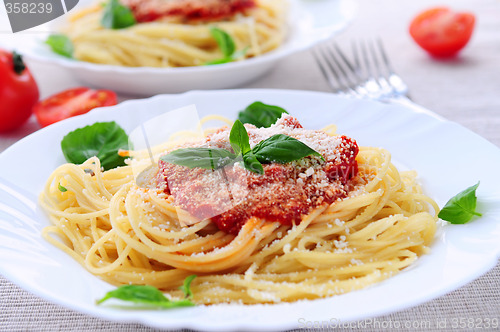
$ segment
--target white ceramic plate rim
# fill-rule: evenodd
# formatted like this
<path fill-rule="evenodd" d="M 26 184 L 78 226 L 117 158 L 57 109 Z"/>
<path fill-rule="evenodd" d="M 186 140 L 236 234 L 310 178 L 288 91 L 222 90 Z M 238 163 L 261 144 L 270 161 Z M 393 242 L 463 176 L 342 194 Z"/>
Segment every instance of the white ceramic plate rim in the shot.
<path fill-rule="evenodd" d="M 500 152 L 498 148 L 465 128 L 428 112 L 417 112 L 401 106 L 383 104 L 371 101 L 348 99 L 325 93 L 279 90 L 224 90 L 208 92 L 196 91 L 178 95 L 165 95 L 142 100 L 128 101 L 113 107 L 97 109 L 85 115 L 69 119 L 43 129 L 18 142 L 0 155 L 0 257 L 0 273 L 15 283 L 41 297 L 74 310 L 117 322 L 137 322 L 156 327 L 220 331 L 227 330 L 278 330 L 302 327 L 308 322 L 336 319 L 345 322 L 379 316 L 420 304 L 454 290 L 478 277 L 494 266 L 500 254 L 500 192 L 497 187 L 500 177 L 495 171 L 500 165 Z M 190 104 L 196 103 L 201 114 L 218 113 L 234 118 L 239 110 L 254 100 L 281 105 L 287 109 L 307 127 L 319 128 L 328 123 L 337 123 L 339 132 L 355 137 L 361 145 L 381 146 L 390 150 L 398 167 L 417 169 L 426 191 L 442 206 L 450 196 L 480 180 L 481 185 L 478 191 L 479 207 L 484 216 L 466 225 L 447 225 L 439 229 L 431 254 L 421 257 L 413 266 L 394 277 L 367 289 L 325 299 L 287 304 L 247 306 L 237 305 L 200 306 L 170 311 L 133 311 L 94 305 L 94 300 L 112 287 L 86 272 L 68 256 L 46 243 L 39 235 L 39 230 L 49 222 L 37 206 L 36 198 L 51 170 L 64 161 L 58 146 L 60 140 L 68 131 L 96 121 L 116 120 L 128 130 L 137 125 L 137 119 L 143 120 L 167 110 Z M 36 159 L 36 166 L 26 172 L 16 165 L 28 163 Z M 462 176 L 452 175 L 451 168 Z M 72 286 L 67 280 L 79 283 Z"/>
<path fill-rule="evenodd" d="M 11 48 L 15 45 L 27 56 L 32 59 L 42 62 L 53 63 L 63 67 L 78 69 L 84 69 L 99 72 L 114 72 L 134 74 L 143 73 L 158 75 L 173 73 L 195 73 L 200 72 L 215 73 L 220 70 L 244 68 L 269 62 L 274 61 L 278 59 L 306 49 L 320 42 L 329 38 L 346 27 L 354 17 L 357 11 L 357 1 L 353 0 L 332 0 L 338 2 L 338 7 L 342 9 L 338 20 L 334 21 L 329 25 L 304 31 L 294 28 L 300 18 L 305 14 L 314 16 L 314 12 L 297 13 L 297 3 L 302 0 L 289 0 L 291 5 L 290 7 L 293 17 L 289 18 L 289 29 L 293 33 L 287 36 L 284 43 L 277 49 L 257 57 L 220 65 L 170 68 L 138 67 L 129 67 L 91 63 L 87 62 L 69 59 L 54 53 L 43 52 L 43 54 L 37 49 L 43 42 L 49 34 L 48 32 L 31 34 L 29 31 L 16 35 L 19 37 L 25 37 L 28 39 L 23 38 L 21 43 L 14 42 Z M 56 27 L 62 24 L 64 18 L 60 18 L 51 26 Z M 90 2 L 84 0 L 79 3 L 75 9 L 82 8 L 84 4 Z M 307 2 L 301 4 L 306 6 Z"/>

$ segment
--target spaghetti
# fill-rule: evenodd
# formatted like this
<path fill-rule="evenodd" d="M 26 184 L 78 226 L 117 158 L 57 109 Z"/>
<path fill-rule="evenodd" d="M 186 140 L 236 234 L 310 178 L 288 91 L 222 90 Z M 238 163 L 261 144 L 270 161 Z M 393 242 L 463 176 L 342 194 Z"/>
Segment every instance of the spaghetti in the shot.
<path fill-rule="evenodd" d="M 207 13 L 192 7 L 201 3 L 205 7 L 214 2 L 224 4 L 230 2 L 217 0 L 207 1 L 175 0 L 164 1 L 124 0 L 124 4 L 129 6 L 138 20 L 137 24 L 124 29 L 115 30 L 103 28 L 101 22 L 104 7 L 100 4 L 79 11 L 69 19 L 69 24 L 63 31 L 71 40 L 74 46 L 74 57 L 80 60 L 95 63 L 134 67 L 173 67 L 196 66 L 218 60 L 225 57 L 210 32 L 211 27 L 219 27 L 231 36 L 238 51 L 242 51 L 240 59 L 258 56 L 277 48 L 284 40 L 286 32 L 286 4 L 284 0 L 239 0 L 243 3 L 233 9 L 213 8 Z M 153 11 L 163 10 L 159 14 Z M 185 8 L 191 8 L 190 12 Z"/>
<path fill-rule="evenodd" d="M 98 158 L 91 158 L 82 165 L 66 164 L 59 167 L 50 177 L 40 198 L 41 205 L 48 212 L 52 225 L 44 229 L 43 236 L 51 243 L 70 255 L 92 273 L 115 285 L 129 284 L 146 284 L 155 286 L 175 296 L 180 296 L 179 288 L 184 278 L 194 273 L 198 275 L 191 286 L 195 302 L 200 304 L 229 303 L 242 303 L 246 304 L 290 302 L 302 299 L 322 298 L 362 288 L 390 277 L 411 264 L 422 254 L 426 253 L 435 233 L 438 207 L 431 198 L 423 194 L 416 180 L 416 172 L 399 172 L 390 161 L 390 155 L 385 149 L 361 147 L 356 157 L 357 168 L 350 176 L 338 177 L 325 186 L 338 185 L 345 189 L 332 202 L 314 205 L 294 224 L 250 215 L 236 232 L 225 231 L 210 218 L 196 221 L 182 227 L 176 198 L 161 186 L 140 187 L 136 184 L 132 165 L 102 172 Z M 289 127 L 291 117 L 285 116 L 270 128 L 262 129 L 248 127 L 252 145 L 270 132 L 280 130 L 299 137 L 320 137 L 328 143 L 329 133 Z M 318 175 L 329 161 L 328 154 L 318 145 L 326 160 L 323 164 L 314 162 L 314 158 L 304 158 L 306 176 L 313 177 L 311 169 Z M 227 130 L 222 129 L 208 135 L 208 139 L 224 135 Z M 274 164 L 264 167 L 267 175 Z M 62 192 L 58 189 L 61 184 L 68 191 Z M 176 146 L 168 145 L 167 150 L 172 151 Z M 331 140 L 338 140 L 340 136 L 333 136 Z"/>

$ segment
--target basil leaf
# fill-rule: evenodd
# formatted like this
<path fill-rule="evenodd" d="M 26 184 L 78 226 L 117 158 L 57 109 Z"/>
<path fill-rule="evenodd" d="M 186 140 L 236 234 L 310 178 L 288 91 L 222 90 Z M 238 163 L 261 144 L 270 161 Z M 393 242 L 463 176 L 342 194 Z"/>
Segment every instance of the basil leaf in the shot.
<path fill-rule="evenodd" d="M 277 121 L 282 115 L 284 113 L 289 114 L 286 110 L 278 106 L 268 105 L 261 102 L 257 101 L 248 106 L 244 111 L 240 112 L 238 118 L 243 123 L 249 123 L 254 125 L 259 128 L 264 127 L 269 127 Z"/>
<path fill-rule="evenodd" d="M 58 54 L 69 58 L 73 58 L 74 47 L 72 42 L 66 35 L 60 34 L 53 34 L 46 38 L 48 39 L 44 42 L 51 47 L 52 51 Z"/>
<path fill-rule="evenodd" d="M 233 54 L 235 51 L 235 47 L 236 49 L 235 43 L 233 39 L 228 33 L 221 29 L 217 27 L 211 27 L 210 32 L 212 36 L 215 40 L 223 54 L 225 58 L 230 58 Z"/>
<path fill-rule="evenodd" d="M 223 58 L 210 61 L 205 63 L 205 65 L 210 65 L 223 64 L 231 62 L 240 58 L 244 57 L 248 51 L 249 47 L 236 51 L 236 46 L 234 41 L 232 37 L 228 33 L 221 29 L 216 27 L 211 27 L 210 32 L 224 56 Z"/>
<path fill-rule="evenodd" d="M 190 306 L 194 306 L 194 303 L 187 299 L 172 301 L 165 297 L 163 293 L 155 287 L 147 285 L 123 285 L 112 291 L 106 293 L 104 297 L 96 302 L 100 304 L 109 299 L 114 298 L 139 304 L 163 308 L 170 308 Z"/>
<path fill-rule="evenodd" d="M 236 155 L 240 154 L 240 151 L 244 155 L 250 151 L 251 149 L 249 142 L 249 137 L 247 132 L 244 126 L 240 120 L 236 120 L 233 125 L 229 137 L 230 143 Z"/>
<path fill-rule="evenodd" d="M 197 167 L 207 169 L 217 169 L 226 166 L 234 161 L 235 155 L 228 150 L 216 148 L 187 148 L 175 150 L 159 158 L 165 162 L 166 162 L 191 168 Z"/>
<path fill-rule="evenodd" d="M 232 57 L 226 57 L 219 59 L 211 61 L 205 63 L 205 65 L 210 65 L 223 64 L 227 63 L 232 62 L 241 58 L 244 57 L 247 52 L 249 48 L 250 47 L 246 47 L 246 48 L 235 52 L 230 56 Z"/>
<path fill-rule="evenodd" d="M 441 210 L 438 215 L 438 217 L 444 220 L 448 221 L 453 224 L 464 224 L 470 221 L 473 216 L 481 216 L 481 214 L 475 211 L 477 202 L 476 191 L 479 185 L 479 181 L 477 184 L 466 189 L 450 199 Z"/>
<path fill-rule="evenodd" d="M 191 290 L 190 288 L 191 282 L 198 276 L 194 275 L 189 275 L 191 276 L 186 277 L 181 287 L 179 287 L 183 292 L 185 296 L 185 298 L 189 298 L 193 295 Z"/>
<path fill-rule="evenodd" d="M 261 163 L 252 152 L 248 152 L 247 154 L 243 155 L 243 158 L 244 166 L 247 170 L 260 174 L 264 174 L 264 172 L 263 167 Z"/>
<path fill-rule="evenodd" d="M 111 298 L 115 298 L 127 301 L 138 302 L 163 302 L 168 300 L 161 291 L 156 288 L 152 286 L 144 285 L 122 285 L 116 289 L 108 292 L 103 298 L 97 301 L 97 303 L 101 303 Z"/>
<path fill-rule="evenodd" d="M 244 167 L 249 170 L 256 173 L 263 174 L 264 172 L 262 164 L 258 161 L 256 157 L 253 153 L 249 143 L 249 138 L 248 133 L 246 129 L 240 120 L 236 120 L 234 123 L 230 133 L 230 142 L 236 155 L 242 153 Z"/>
<path fill-rule="evenodd" d="M 59 191 L 62 192 L 66 192 L 67 190 L 67 188 L 66 188 L 59 183 L 58 186 Z"/>
<path fill-rule="evenodd" d="M 123 5 L 117 0 L 109 0 L 104 8 L 104 13 L 101 19 L 101 25 L 106 28 L 111 29 L 121 29 L 126 28 L 132 26 L 136 24 L 136 20 L 133 14 L 129 8 Z"/>
<path fill-rule="evenodd" d="M 72 163 L 79 164 L 94 156 L 98 157 L 104 170 L 108 170 L 116 167 L 125 165 L 125 158 L 118 155 L 119 149 L 128 149 L 128 137 L 124 130 L 115 122 L 99 122 L 92 125 L 77 129 L 67 134 L 63 139 L 61 143 L 62 151 L 67 161 Z"/>
<path fill-rule="evenodd" d="M 289 136 L 281 134 L 277 134 L 269 138 L 258 143 L 252 150 L 258 160 L 262 163 L 271 163 L 269 162 L 285 163 L 300 159 L 310 155 L 316 155 L 320 156 L 322 155 L 309 147 L 305 144 L 298 140 Z"/>

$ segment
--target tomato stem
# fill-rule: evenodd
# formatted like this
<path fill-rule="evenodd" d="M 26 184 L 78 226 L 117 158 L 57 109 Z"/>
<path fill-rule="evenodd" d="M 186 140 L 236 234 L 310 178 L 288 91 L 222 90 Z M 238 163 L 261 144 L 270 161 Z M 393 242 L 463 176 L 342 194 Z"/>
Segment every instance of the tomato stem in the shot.
<path fill-rule="evenodd" d="M 13 68 L 16 73 L 16 74 L 21 75 L 26 68 L 26 65 L 25 65 L 21 55 L 18 53 L 14 51 L 13 51 L 12 55 L 13 63 Z"/>

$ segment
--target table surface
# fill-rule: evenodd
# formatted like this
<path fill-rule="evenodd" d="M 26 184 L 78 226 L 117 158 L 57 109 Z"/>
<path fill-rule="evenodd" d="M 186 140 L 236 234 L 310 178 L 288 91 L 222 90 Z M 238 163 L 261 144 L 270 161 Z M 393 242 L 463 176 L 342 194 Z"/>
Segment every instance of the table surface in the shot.
<path fill-rule="evenodd" d="M 412 100 L 450 120 L 457 122 L 482 136 L 494 144 L 500 146 L 500 0 L 442 0 L 438 2 L 429 0 L 412 1 L 390 0 L 359 0 L 359 12 L 349 27 L 335 38 L 341 47 L 348 48 L 352 42 L 378 37 L 382 39 L 395 69 L 409 86 Z M 154 329 L 137 324 L 119 324 L 84 315 L 47 302 L 21 289 L 0 276 L 0 330 L 11 331 L 35 330 L 40 331 L 117 331 L 153 331 Z M 487 319 L 500 318 L 500 263 L 491 271 L 467 285 L 446 295 L 416 307 L 377 318 L 381 322 L 431 322 L 434 329 L 447 326 L 439 330 L 458 330 L 452 328 L 451 320 L 464 319 L 483 322 Z M 477 15 L 477 24 L 472 40 L 458 57 L 448 61 L 436 60 L 426 55 L 411 39 L 408 33 L 408 25 L 412 17 L 419 11 L 428 7 L 445 4 L 457 9 L 470 10 Z M 264 76 L 241 88 L 271 88 L 330 91 L 314 61 L 310 50 L 289 57 Z M 42 98 L 59 91 L 82 84 L 73 79 L 70 73 L 50 65 L 32 64 L 31 68 L 40 86 Z M 28 123 L 14 132 L 0 134 L 0 152 L 21 138 L 39 128 L 33 118 Z M 128 96 L 120 96 L 124 101 Z"/>

